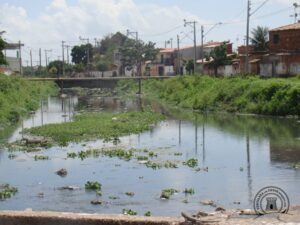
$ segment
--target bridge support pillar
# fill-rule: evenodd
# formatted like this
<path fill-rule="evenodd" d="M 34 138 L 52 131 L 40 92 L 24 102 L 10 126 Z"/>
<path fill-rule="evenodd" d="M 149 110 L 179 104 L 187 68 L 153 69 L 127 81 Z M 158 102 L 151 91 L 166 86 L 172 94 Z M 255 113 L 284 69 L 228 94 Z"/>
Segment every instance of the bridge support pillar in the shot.
<path fill-rule="evenodd" d="M 142 89 L 141 84 L 142 86 L 141 82 L 141 78 L 139 78 L 138 81 L 138 93 L 136 94 L 141 94 L 141 87 Z"/>

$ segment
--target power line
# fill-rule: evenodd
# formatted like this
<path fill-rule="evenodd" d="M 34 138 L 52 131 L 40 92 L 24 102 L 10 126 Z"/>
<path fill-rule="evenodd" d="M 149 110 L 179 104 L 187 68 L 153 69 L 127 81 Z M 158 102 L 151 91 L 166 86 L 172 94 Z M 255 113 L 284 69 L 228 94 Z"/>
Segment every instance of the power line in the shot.
<path fill-rule="evenodd" d="M 254 14 L 266 4 L 269 0 L 265 0 L 262 4 L 255 9 L 250 15 L 251 16 Z"/>

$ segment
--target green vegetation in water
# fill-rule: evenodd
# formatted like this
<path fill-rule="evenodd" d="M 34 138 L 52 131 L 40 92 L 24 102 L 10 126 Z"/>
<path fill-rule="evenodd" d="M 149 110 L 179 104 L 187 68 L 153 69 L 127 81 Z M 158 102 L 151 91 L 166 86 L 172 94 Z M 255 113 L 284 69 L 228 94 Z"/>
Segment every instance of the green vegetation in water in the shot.
<path fill-rule="evenodd" d="M 145 95 L 150 98 L 154 98 L 172 105 L 195 110 L 206 111 L 221 111 L 246 113 L 281 116 L 294 115 L 300 115 L 300 77 L 283 79 L 278 78 L 266 79 L 261 79 L 257 77 L 242 77 L 216 78 L 200 76 L 186 76 L 160 80 L 151 80 L 143 81 L 143 90 Z M 133 93 L 136 89 L 136 85 L 130 84 L 133 81 L 120 81 L 118 84 L 118 91 L 121 93 Z"/>
<path fill-rule="evenodd" d="M 137 159 L 139 161 L 147 161 L 148 159 L 148 157 L 146 156 L 138 156 Z"/>
<path fill-rule="evenodd" d="M 148 153 L 149 157 L 154 158 L 152 157 L 157 157 L 158 156 L 157 153 L 155 153 L 151 151 L 149 152 Z"/>
<path fill-rule="evenodd" d="M 162 190 L 160 197 L 162 199 L 170 199 L 170 197 L 174 194 L 179 192 L 178 190 L 171 188 L 170 189 L 166 189 Z"/>
<path fill-rule="evenodd" d="M 157 169 L 161 169 L 162 168 L 162 164 L 150 161 L 149 161 L 145 164 L 147 168 L 151 168 L 155 170 Z"/>
<path fill-rule="evenodd" d="M 175 154 L 174 152 L 174 156 L 182 156 L 184 154 L 177 152 Z"/>
<path fill-rule="evenodd" d="M 49 157 L 47 156 L 39 155 L 35 155 L 34 158 L 35 161 L 44 160 L 49 160 Z"/>
<path fill-rule="evenodd" d="M 149 217 L 151 216 L 151 212 L 149 211 L 147 211 L 144 215 L 144 216 Z"/>
<path fill-rule="evenodd" d="M 295 169 L 300 169 L 300 164 L 294 164 L 291 166 Z"/>
<path fill-rule="evenodd" d="M 137 212 L 132 210 L 133 209 L 123 209 L 122 212 L 124 215 L 128 215 L 132 216 L 137 215 Z"/>
<path fill-rule="evenodd" d="M 97 181 L 88 181 L 85 185 L 85 189 L 88 190 L 101 191 L 102 186 L 101 183 L 100 183 Z"/>
<path fill-rule="evenodd" d="M 121 199 L 119 197 L 113 196 L 109 196 L 109 199 L 114 200 Z"/>
<path fill-rule="evenodd" d="M 114 114 L 108 113 L 86 113 L 74 116 L 74 121 L 60 124 L 51 124 L 40 127 L 31 128 L 26 130 L 27 133 L 29 133 L 40 136 L 53 138 L 52 139 L 61 145 L 67 145 L 68 142 L 74 141 L 76 142 L 84 140 L 88 140 L 98 138 L 103 139 L 106 141 L 112 141 L 117 139 L 121 136 L 132 134 L 136 134 L 150 129 L 152 125 L 164 119 L 164 116 L 148 111 L 144 112 L 131 112 Z"/>
<path fill-rule="evenodd" d="M 0 73 L 0 127 L 4 128 L 14 124 L 19 121 L 21 117 L 27 115 L 30 111 L 34 111 L 38 108 L 40 104 L 39 100 L 44 97 L 56 92 L 57 88 L 54 82 L 47 82 L 29 81 L 25 79 L 18 77 L 11 76 L 9 77 Z"/>
<path fill-rule="evenodd" d="M 4 200 L 10 198 L 18 192 L 18 189 L 15 187 L 13 187 L 8 184 L 3 184 L 5 185 L 0 185 L 0 200 Z"/>
<path fill-rule="evenodd" d="M 183 162 L 183 165 L 185 165 L 189 167 L 194 168 L 198 166 L 198 160 L 193 158 L 189 159 L 187 161 Z"/>
<path fill-rule="evenodd" d="M 183 193 L 192 195 L 196 193 L 195 192 L 193 188 L 185 188 L 185 191 L 184 189 Z"/>

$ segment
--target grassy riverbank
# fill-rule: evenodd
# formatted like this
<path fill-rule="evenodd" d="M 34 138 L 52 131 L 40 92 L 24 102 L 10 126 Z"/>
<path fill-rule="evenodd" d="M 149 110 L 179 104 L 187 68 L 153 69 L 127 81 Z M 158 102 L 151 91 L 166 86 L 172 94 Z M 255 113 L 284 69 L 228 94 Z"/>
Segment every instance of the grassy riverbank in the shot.
<path fill-rule="evenodd" d="M 54 83 L 50 82 L 34 82 L 26 80 L 21 78 L 15 77 L 8 77 L 0 73 L 0 124 L 2 128 L 6 127 L 15 123 L 19 121 L 22 116 L 26 115 L 30 111 L 38 109 L 40 98 L 47 96 L 47 95 L 56 91 L 56 87 Z"/>
<path fill-rule="evenodd" d="M 212 78 L 205 76 L 186 76 L 160 80 L 151 80 L 143 81 L 143 94 L 151 98 L 155 98 L 174 106 L 203 111 L 221 111 L 243 113 L 249 113 L 267 115 L 283 116 L 292 115 L 300 115 L 300 78 L 279 79 L 275 78 L 266 80 L 255 77 Z M 123 81 L 119 83 L 119 90 L 121 93 L 136 92 L 137 88 L 134 83 L 127 81 Z"/>
<path fill-rule="evenodd" d="M 32 128 L 26 131 L 32 134 L 51 138 L 55 143 L 59 143 L 61 145 L 65 145 L 69 142 L 74 141 L 78 141 L 95 139 L 99 138 L 108 141 L 114 141 L 118 142 L 120 136 L 140 133 L 151 128 L 153 124 L 154 124 L 165 118 L 161 115 L 149 111 L 147 112 L 133 112 L 113 114 L 111 113 L 86 113 L 75 116 L 73 121 L 71 122 L 59 124 L 51 124 L 40 127 Z"/>

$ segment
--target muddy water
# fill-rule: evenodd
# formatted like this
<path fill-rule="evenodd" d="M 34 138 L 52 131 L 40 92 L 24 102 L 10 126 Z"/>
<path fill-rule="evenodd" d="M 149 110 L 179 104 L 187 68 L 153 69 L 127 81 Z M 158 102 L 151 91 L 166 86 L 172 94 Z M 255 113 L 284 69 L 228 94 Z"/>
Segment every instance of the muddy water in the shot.
<path fill-rule="evenodd" d="M 0 202 L 0 209 L 21 210 L 28 208 L 36 210 L 66 211 L 96 213 L 121 213 L 123 208 L 129 208 L 136 211 L 141 215 L 150 210 L 153 215 L 179 216 L 181 211 L 213 210 L 213 208 L 200 204 L 200 200 L 210 199 L 216 201 L 218 205 L 230 208 L 252 208 L 252 201 L 257 191 L 266 186 L 274 185 L 280 187 L 286 191 L 290 198 L 291 204 L 300 204 L 300 170 L 293 169 L 292 165 L 300 162 L 300 123 L 295 119 L 286 119 L 238 116 L 222 114 L 216 115 L 203 115 L 190 112 L 164 109 L 158 104 L 137 99 L 125 101 L 109 97 L 94 97 L 86 98 L 74 96 L 63 99 L 50 97 L 47 101 L 41 102 L 41 107 L 30 117 L 24 120 L 20 126 L 1 138 L 11 142 L 22 138 L 20 131 L 24 128 L 43 125 L 49 123 L 62 123 L 70 121 L 75 113 L 82 110 L 95 111 L 107 111 L 114 112 L 136 110 L 149 107 L 158 112 L 164 113 L 169 118 L 156 126 L 150 131 L 137 135 L 122 137 L 119 146 L 125 148 L 148 149 L 157 152 L 159 157 L 168 160 L 186 160 L 192 158 L 198 158 L 200 168 L 208 167 L 208 171 L 201 170 L 197 172 L 191 168 L 181 165 L 176 169 L 164 169 L 153 170 L 138 163 L 136 159 L 126 162 L 118 159 L 102 157 L 84 159 L 66 159 L 67 152 L 84 150 L 92 148 L 113 146 L 113 143 L 104 143 L 100 140 L 81 143 L 72 143 L 66 147 L 55 146 L 41 152 L 51 158 L 47 161 L 34 161 L 34 153 L 16 152 L 17 157 L 12 160 L 8 158 L 9 153 L 0 149 L 0 183 L 8 183 L 19 188 L 18 194 L 8 200 Z M 160 191 L 166 188 L 174 188 L 182 191 L 186 188 L 192 188 L 196 191 L 194 195 L 186 195 L 182 193 L 172 196 L 170 200 L 160 200 Z M 96 180 L 102 183 L 102 197 L 96 197 L 95 193 L 85 191 L 84 184 L 89 180 Z M 56 175 L 55 171 L 65 167 L 69 172 L 68 176 L 62 178 Z M 68 185 L 76 186 L 80 188 L 73 191 L 58 189 Z M 103 205 L 93 206 L 89 201 L 98 199 L 103 201 Z M 126 196 L 124 192 L 135 192 L 133 197 Z M 181 152 L 183 156 L 174 156 L 174 152 Z M 109 196 L 117 197 L 114 201 Z"/>

